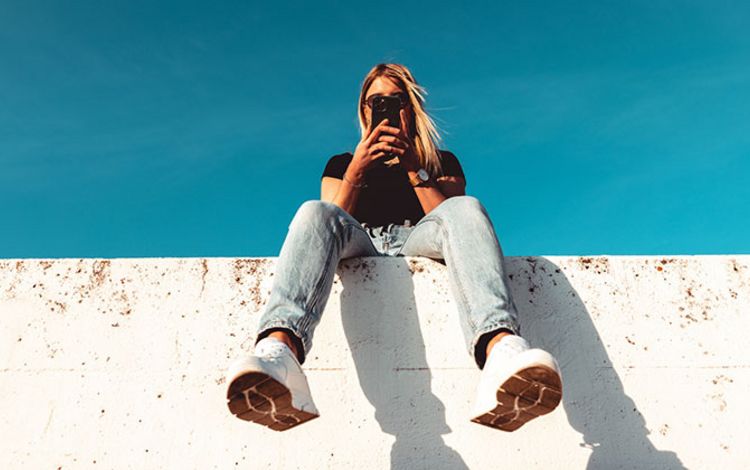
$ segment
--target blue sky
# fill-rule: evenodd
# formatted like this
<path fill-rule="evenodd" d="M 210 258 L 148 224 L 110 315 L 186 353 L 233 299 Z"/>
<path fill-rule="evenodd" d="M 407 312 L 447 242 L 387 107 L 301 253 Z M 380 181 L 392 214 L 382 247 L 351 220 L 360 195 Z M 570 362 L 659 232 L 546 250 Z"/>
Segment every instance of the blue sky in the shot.
<path fill-rule="evenodd" d="M 467 193 L 478 197 L 488 209 L 506 255 L 691 254 L 750 253 L 750 5 L 746 2 L 541 2 L 424 3 L 286 2 L 97 2 L 1 1 L 0 13 L 0 258 L 219 256 L 277 256 L 295 209 L 305 200 L 319 198 L 321 172 L 330 155 L 353 149 L 359 138 L 356 116 L 358 87 L 369 68 L 382 61 L 405 63 L 429 92 L 427 105 L 445 134 L 444 146 L 457 154 L 467 176 Z"/>

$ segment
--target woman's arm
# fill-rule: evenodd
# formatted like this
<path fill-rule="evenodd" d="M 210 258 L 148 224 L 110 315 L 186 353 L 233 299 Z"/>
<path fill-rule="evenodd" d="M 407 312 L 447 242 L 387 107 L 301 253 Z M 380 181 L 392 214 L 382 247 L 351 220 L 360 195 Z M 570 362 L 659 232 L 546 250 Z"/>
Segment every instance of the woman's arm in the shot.
<path fill-rule="evenodd" d="M 355 209 L 360 190 L 359 186 L 364 184 L 365 174 L 373 165 L 384 158 L 391 149 L 390 143 L 378 141 L 379 136 L 387 127 L 388 120 L 386 118 L 359 142 L 343 176 L 343 180 L 331 177 L 323 177 L 321 184 L 321 200 L 334 203 L 352 215 Z"/>
<path fill-rule="evenodd" d="M 321 200 L 334 203 L 350 214 L 353 215 L 361 188 L 354 187 L 363 183 L 364 179 L 364 173 L 356 171 L 350 164 L 344 175 L 344 180 L 331 177 L 323 177 L 321 183 Z"/>
<path fill-rule="evenodd" d="M 453 176 L 441 177 L 439 181 L 430 180 L 426 183 L 413 188 L 425 214 L 427 214 L 440 204 L 446 199 L 455 196 L 465 194 L 465 178 Z M 418 157 L 414 150 L 407 125 L 401 128 L 387 127 L 383 130 L 390 135 L 384 135 L 382 139 L 393 144 L 393 151 L 398 155 L 400 164 L 406 172 L 410 180 L 415 178 L 421 165 Z M 405 110 L 400 109 L 401 123 L 408 123 Z"/>
<path fill-rule="evenodd" d="M 446 199 L 451 197 L 465 194 L 465 182 L 464 178 L 453 176 L 446 176 L 438 179 L 437 181 L 430 179 L 427 184 L 418 186 L 413 188 L 426 215 Z M 410 169 L 406 172 L 411 179 L 416 175 L 416 171 Z"/>

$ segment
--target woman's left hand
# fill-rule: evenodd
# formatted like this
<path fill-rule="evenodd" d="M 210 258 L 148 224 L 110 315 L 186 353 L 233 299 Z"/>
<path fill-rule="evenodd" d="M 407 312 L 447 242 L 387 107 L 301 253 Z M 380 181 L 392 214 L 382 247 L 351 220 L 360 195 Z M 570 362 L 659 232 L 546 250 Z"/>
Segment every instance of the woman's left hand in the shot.
<path fill-rule="evenodd" d="M 400 112 L 401 128 L 397 128 L 390 126 L 383 127 L 384 132 L 378 140 L 392 143 L 388 151 L 398 156 L 401 166 L 405 169 L 415 171 L 421 167 L 418 157 L 415 152 L 411 142 L 408 122 L 406 118 L 405 110 L 401 108 Z"/>

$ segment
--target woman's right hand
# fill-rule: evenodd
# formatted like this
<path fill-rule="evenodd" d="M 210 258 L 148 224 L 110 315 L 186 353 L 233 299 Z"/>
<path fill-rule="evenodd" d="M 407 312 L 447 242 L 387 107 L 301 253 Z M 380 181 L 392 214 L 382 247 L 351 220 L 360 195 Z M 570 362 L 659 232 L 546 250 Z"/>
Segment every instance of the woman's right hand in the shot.
<path fill-rule="evenodd" d="M 388 119 L 385 119 L 372 130 L 369 135 L 365 136 L 359 143 L 356 148 L 350 165 L 358 176 L 362 177 L 376 162 L 380 161 L 391 154 L 393 149 L 397 147 L 393 142 L 379 141 L 380 135 L 385 131 L 388 126 Z"/>

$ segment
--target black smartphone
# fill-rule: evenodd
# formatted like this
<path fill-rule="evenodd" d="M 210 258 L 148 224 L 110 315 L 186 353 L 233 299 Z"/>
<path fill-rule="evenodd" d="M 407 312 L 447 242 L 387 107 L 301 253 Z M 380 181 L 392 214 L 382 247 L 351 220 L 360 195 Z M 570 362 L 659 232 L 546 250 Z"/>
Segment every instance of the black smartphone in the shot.
<path fill-rule="evenodd" d="M 385 119 L 388 118 L 388 126 L 399 128 L 401 127 L 400 120 L 400 99 L 395 96 L 375 96 L 372 101 L 372 116 L 370 132 Z"/>
<path fill-rule="evenodd" d="M 400 117 L 400 99 L 395 96 L 385 96 L 375 95 L 372 101 L 372 108 L 370 132 L 385 119 L 388 119 L 388 126 L 397 128 L 401 128 Z M 388 161 L 392 160 L 398 156 L 395 154 L 389 154 L 380 160 L 383 165 Z"/>

